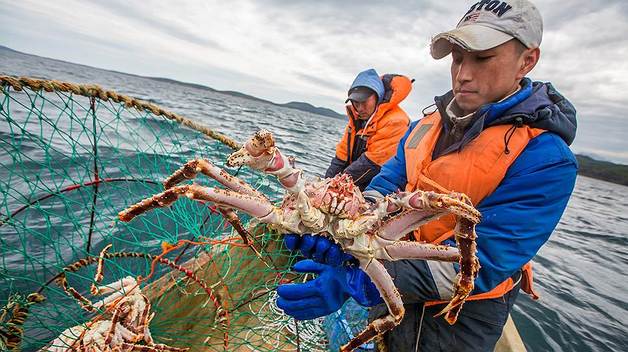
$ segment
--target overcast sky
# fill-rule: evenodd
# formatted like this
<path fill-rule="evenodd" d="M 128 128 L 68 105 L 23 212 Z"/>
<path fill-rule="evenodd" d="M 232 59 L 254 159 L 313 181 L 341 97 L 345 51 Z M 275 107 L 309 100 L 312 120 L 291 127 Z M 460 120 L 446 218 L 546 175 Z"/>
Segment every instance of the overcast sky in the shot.
<path fill-rule="evenodd" d="M 281 0 L 97 1 L 16 1 L 0 0 L 0 44 L 24 52 L 103 68 L 143 75 L 165 77 L 202 84 L 221 90 L 235 90 L 277 102 L 304 101 L 342 111 L 347 89 L 357 73 L 372 66 L 380 73 L 401 73 L 416 79 L 412 93 L 402 106 L 416 119 L 423 107 L 431 104 L 435 95 L 440 95 L 450 89 L 449 58 L 437 61 L 429 56 L 429 39 L 439 32 L 453 28 L 474 1 Z M 536 0 L 545 23 L 541 62 L 530 75 L 532 79 L 552 82 L 578 108 L 579 130 L 573 150 L 609 160 L 628 163 L 628 7 L 627 0 Z"/>

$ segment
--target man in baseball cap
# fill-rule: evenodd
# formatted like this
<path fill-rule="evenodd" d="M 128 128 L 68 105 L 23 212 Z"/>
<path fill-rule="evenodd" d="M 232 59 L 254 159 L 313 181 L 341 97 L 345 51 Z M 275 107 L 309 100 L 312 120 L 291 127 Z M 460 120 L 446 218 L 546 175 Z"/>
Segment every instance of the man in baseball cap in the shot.
<path fill-rule="evenodd" d="M 475 3 L 464 14 L 455 29 L 434 36 L 430 53 L 436 60 L 451 55 L 451 90 L 435 99 L 435 109 L 411 125 L 399 144 L 396 154 L 384 164 L 363 193 L 366 199 L 380 198 L 400 191 L 413 192 L 419 190 L 450 194 L 465 194 L 483 216 L 475 228 L 477 250 L 465 243 L 474 237 L 461 234 L 456 217 L 449 215 L 421 225 L 417 231 L 399 234 L 420 242 L 457 246 L 461 252 L 462 264 L 421 259 L 420 255 L 409 250 L 383 263 L 403 301 L 406 314 L 396 327 L 384 334 L 383 341 L 389 351 L 493 351 L 520 290 L 538 298 L 532 288 L 531 261 L 558 224 L 575 185 L 577 163 L 569 147 L 576 134 L 576 114 L 574 106 L 549 83 L 533 81 L 527 77 L 539 60 L 542 35 L 542 19 L 536 7 L 527 0 L 483 0 Z M 369 313 L 373 320 L 389 315 L 388 308 L 373 293 L 373 284 L 368 276 L 356 274 L 356 267 L 348 266 L 358 281 L 336 275 L 338 287 L 347 287 L 343 296 L 334 292 L 343 290 L 321 284 L 332 273 L 350 270 L 334 268 L 326 258 L 341 251 L 336 244 L 311 247 L 300 252 L 320 263 L 317 273 L 326 273 L 305 284 L 318 290 L 308 290 L 308 297 L 293 303 L 292 307 L 302 307 L 288 312 L 299 319 L 310 319 L 323 314 L 304 314 L 308 302 L 324 302 L 326 313 L 338 308 L 349 296 L 369 299 L 357 302 L 366 305 L 377 305 Z M 448 301 L 465 302 L 456 306 L 443 316 L 441 312 Z M 379 291 L 394 286 L 380 275 L 378 279 Z M 380 320 L 372 324 L 374 331 L 385 324 Z M 326 299 L 333 294 L 341 300 Z M 389 298 L 397 293 L 386 292 Z"/>
<path fill-rule="evenodd" d="M 406 315 L 400 324 L 385 335 L 384 340 L 390 351 L 493 351 L 520 289 L 538 299 L 532 288 L 531 261 L 557 225 L 575 185 L 577 163 L 569 147 L 576 135 L 576 109 L 550 83 L 534 82 L 526 77 L 539 61 L 542 36 L 542 18 L 537 8 L 528 0 L 481 0 L 472 5 L 453 29 L 433 36 L 430 53 L 435 60 L 451 55 L 451 91 L 435 98 L 436 110 L 411 125 L 408 132 L 400 142 L 399 151 L 371 182 L 364 193 L 368 197 L 385 196 L 399 189 L 465 193 L 482 215 L 482 220 L 476 227 L 477 258 L 480 266 L 473 288 L 453 325 L 437 315 L 455 294 L 461 265 L 427 260 L 403 260 L 386 262 L 385 267 L 393 275 L 395 285 L 403 298 Z M 450 244 L 457 243 L 455 221 L 445 217 L 420 227 L 413 237 L 418 241 Z M 371 310 L 372 318 L 386 314 L 386 307 Z"/>

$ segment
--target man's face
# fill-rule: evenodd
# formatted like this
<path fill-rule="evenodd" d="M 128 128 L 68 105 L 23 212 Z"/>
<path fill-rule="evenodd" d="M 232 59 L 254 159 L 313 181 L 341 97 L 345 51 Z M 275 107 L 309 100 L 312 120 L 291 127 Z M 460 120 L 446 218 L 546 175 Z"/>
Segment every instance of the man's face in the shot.
<path fill-rule="evenodd" d="M 358 102 L 351 100 L 351 103 L 357 113 L 357 117 L 362 120 L 366 120 L 374 113 L 377 106 L 377 94 L 372 94 L 363 102 Z"/>
<path fill-rule="evenodd" d="M 539 49 L 527 49 L 515 40 L 511 40 L 503 44 L 488 50 L 476 52 L 469 52 L 454 44 L 451 68 L 452 87 L 457 105 L 461 108 L 464 114 L 472 113 L 485 104 L 498 101 L 514 91 L 523 77 L 534 67 L 539 57 Z"/>

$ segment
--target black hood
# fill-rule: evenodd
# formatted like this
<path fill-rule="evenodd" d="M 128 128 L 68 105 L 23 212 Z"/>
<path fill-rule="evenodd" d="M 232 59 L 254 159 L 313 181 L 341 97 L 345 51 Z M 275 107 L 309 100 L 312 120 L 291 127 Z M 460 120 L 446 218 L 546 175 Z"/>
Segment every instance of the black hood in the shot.
<path fill-rule="evenodd" d="M 575 107 L 563 96 L 555 89 L 551 83 L 532 82 L 532 94 L 526 99 L 508 110 L 501 116 L 492 121 L 488 121 L 487 127 L 495 125 L 513 124 L 517 117 L 521 117 L 525 125 L 546 130 L 557 134 L 569 145 L 571 145 L 576 135 L 577 124 Z"/>

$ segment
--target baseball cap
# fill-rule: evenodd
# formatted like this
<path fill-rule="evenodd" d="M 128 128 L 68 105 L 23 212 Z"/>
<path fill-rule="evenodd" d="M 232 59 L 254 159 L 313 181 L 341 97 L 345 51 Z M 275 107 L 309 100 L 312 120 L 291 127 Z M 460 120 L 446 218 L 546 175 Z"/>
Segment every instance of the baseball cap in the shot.
<path fill-rule="evenodd" d="M 353 101 L 358 102 L 363 102 L 367 100 L 371 95 L 376 94 L 375 91 L 367 87 L 363 86 L 358 86 L 350 89 L 348 93 L 348 98 L 345 102 Z"/>
<path fill-rule="evenodd" d="M 434 36 L 431 43 L 431 54 L 433 58 L 440 59 L 448 55 L 452 50 L 454 44 L 459 46 L 468 51 L 479 51 L 491 49 L 512 39 L 516 38 L 528 48 L 538 48 L 542 39 L 543 24 L 541 15 L 537 8 L 528 0 L 509 0 L 505 1 L 493 0 L 482 0 L 475 3 L 462 18 L 455 29 Z"/>

